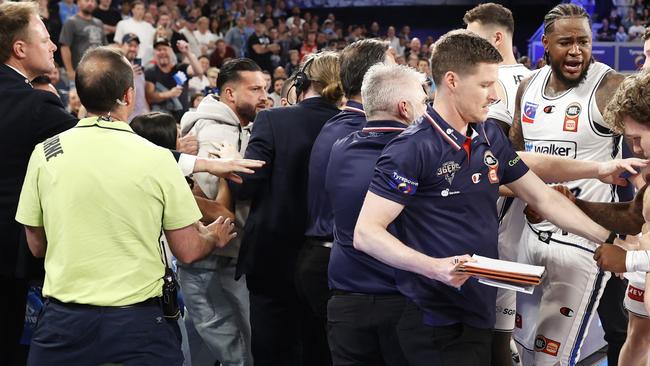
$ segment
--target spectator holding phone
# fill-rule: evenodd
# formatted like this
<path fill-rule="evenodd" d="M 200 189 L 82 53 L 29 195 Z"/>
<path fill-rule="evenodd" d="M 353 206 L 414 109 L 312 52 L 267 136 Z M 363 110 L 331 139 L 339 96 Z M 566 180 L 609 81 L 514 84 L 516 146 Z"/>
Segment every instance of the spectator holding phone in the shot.
<path fill-rule="evenodd" d="M 135 94 L 135 107 L 128 119 L 129 122 L 136 116 L 149 112 L 149 106 L 146 99 L 145 92 L 145 78 L 144 71 L 142 67 L 142 59 L 137 57 L 140 46 L 140 39 L 135 33 L 128 33 L 123 36 L 122 41 L 121 50 L 124 55 L 132 66 L 134 76 Z"/>
<path fill-rule="evenodd" d="M 199 75 L 203 73 L 202 67 L 195 54 L 190 51 L 188 43 L 184 41 L 177 41 L 177 46 L 181 54 L 188 60 L 190 64 L 178 63 L 172 50 L 170 41 L 165 38 L 158 38 L 154 43 L 154 53 L 155 65 L 149 68 L 145 72 L 145 92 L 146 98 L 153 111 L 157 111 L 166 112 L 172 114 L 179 123 L 184 112 L 188 110 L 189 101 L 188 92 L 188 81 L 192 75 Z"/>

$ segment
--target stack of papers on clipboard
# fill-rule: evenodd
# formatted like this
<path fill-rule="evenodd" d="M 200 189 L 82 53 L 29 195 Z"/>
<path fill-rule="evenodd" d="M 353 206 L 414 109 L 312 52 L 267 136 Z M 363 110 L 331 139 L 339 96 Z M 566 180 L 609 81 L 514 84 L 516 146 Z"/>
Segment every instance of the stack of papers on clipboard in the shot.
<path fill-rule="evenodd" d="M 545 272 L 545 267 L 501 260 L 475 255 L 471 256 L 477 262 L 466 262 L 459 267 L 459 270 L 478 278 L 479 282 L 490 286 L 503 288 L 526 293 L 532 293 L 535 286 L 540 283 Z"/>

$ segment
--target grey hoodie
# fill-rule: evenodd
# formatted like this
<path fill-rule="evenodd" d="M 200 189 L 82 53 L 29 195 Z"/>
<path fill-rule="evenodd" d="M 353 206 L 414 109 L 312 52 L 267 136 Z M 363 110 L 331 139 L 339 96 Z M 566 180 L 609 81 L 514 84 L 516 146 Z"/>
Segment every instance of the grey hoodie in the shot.
<path fill-rule="evenodd" d="M 199 144 L 198 157 L 208 157 L 210 151 L 216 150 L 211 142 L 217 143 L 226 142 L 238 147 L 239 151 L 243 156 L 249 141 L 252 122 L 242 128 L 238 117 L 232 109 L 209 94 L 201 102 L 196 111 L 188 112 L 184 114 L 181 120 L 181 134 L 184 135 L 190 132 L 196 136 Z M 216 269 L 215 255 L 236 258 L 238 255 L 242 232 L 250 207 L 248 203 L 237 201 L 235 205 L 235 213 L 236 229 L 238 236 L 234 239 L 223 249 L 217 249 L 208 257 L 189 266 L 196 268 Z M 209 199 L 215 199 L 217 195 L 218 183 L 218 178 L 207 173 L 196 173 L 193 178 Z"/>

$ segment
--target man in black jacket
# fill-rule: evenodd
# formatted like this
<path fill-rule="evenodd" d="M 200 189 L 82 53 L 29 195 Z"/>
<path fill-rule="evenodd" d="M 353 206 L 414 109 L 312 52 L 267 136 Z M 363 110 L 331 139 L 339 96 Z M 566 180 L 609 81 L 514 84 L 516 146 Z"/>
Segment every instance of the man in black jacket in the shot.
<path fill-rule="evenodd" d="M 53 55 L 56 48 L 39 16 L 37 3 L 9 2 L 0 6 L 0 92 L 0 144 L 5 147 L 5 156 L 0 161 L 0 169 L 3 173 L 0 178 L 0 275 L 3 285 L 3 299 L 0 303 L 0 328 L 2 332 L 0 343 L 0 364 L 12 364 L 17 349 L 23 326 L 28 279 L 42 277 L 42 262 L 33 258 L 28 252 L 22 227 L 14 219 L 20 192 L 31 152 L 36 144 L 51 136 L 73 127 L 77 120 L 67 112 L 55 94 L 33 89 L 30 83 L 31 79 L 55 69 Z"/>
<path fill-rule="evenodd" d="M 316 365 L 322 357 L 322 343 L 318 342 L 319 332 L 324 336 L 324 329 L 318 329 L 316 318 L 308 317 L 300 321 L 301 313 L 309 313 L 305 306 L 300 304 L 294 283 L 296 260 L 299 250 L 305 239 L 308 164 L 312 145 L 324 123 L 339 112 L 336 105 L 342 94 L 338 86 L 338 55 L 330 53 L 316 54 L 307 60 L 302 68 L 304 74 L 300 81 L 294 82 L 299 103 L 289 107 L 264 110 L 257 114 L 245 158 L 260 159 L 268 163 L 252 175 L 245 177 L 242 186 L 231 185 L 238 200 L 251 200 L 251 210 L 246 223 L 240 251 L 237 275 L 246 274 L 251 306 L 252 348 L 253 357 L 257 366 L 274 365 Z M 303 354 L 303 363 L 298 359 Z"/>

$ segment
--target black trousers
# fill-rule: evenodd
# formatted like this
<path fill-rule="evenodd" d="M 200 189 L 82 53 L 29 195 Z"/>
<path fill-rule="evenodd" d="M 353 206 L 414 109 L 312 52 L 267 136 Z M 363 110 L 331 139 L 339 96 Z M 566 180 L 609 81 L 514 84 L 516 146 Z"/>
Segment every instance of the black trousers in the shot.
<path fill-rule="evenodd" d="M 304 351 L 303 364 L 312 366 L 328 366 L 332 364 L 327 335 L 327 305 L 330 295 L 328 284 L 328 268 L 331 249 L 320 245 L 317 241 L 308 240 L 303 246 L 298 256 L 295 277 L 295 283 L 298 295 L 301 301 L 304 317 L 303 331 L 306 339 L 311 340 L 304 344 Z"/>
<path fill-rule="evenodd" d="M 26 306 L 26 299 L 28 288 L 28 281 L 24 279 L 17 279 L 12 277 L 0 276 L 0 280 L 3 286 L 3 298 L 0 302 L 0 365 L 24 365 L 26 361 L 27 346 L 20 345 L 20 341 L 22 334 L 24 325 Z"/>
<path fill-rule="evenodd" d="M 328 338 L 334 366 L 383 366 L 402 366 L 407 364 L 397 336 L 397 325 L 403 311 L 406 300 L 402 295 L 340 294 L 335 293 L 328 302 Z"/>
<path fill-rule="evenodd" d="M 608 343 L 608 348 L 607 357 L 609 366 L 614 366 L 618 365 L 618 358 L 622 347 L 626 339 L 627 333 L 628 315 L 626 310 L 623 305 L 623 300 L 626 294 L 627 281 L 612 275 L 607 283 L 598 307 L 598 312 L 605 334 L 604 338 Z"/>
<path fill-rule="evenodd" d="M 491 357 L 492 329 L 479 329 L 460 323 L 452 325 L 439 327 L 428 326 L 423 323 L 423 315 L 419 308 L 413 303 L 408 301 L 397 327 L 398 335 L 401 346 L 410 366 L 489 366 Z"/>
<path fill-rule="evenodd" d="M 267 277 L 252 275 L 247 275 L 246 279 L 250 300 L 251 344 L 253 358 L 256 366 L 298 366 L 302 364 L 303 335 L 302 326 L 303 315 L 293 282 L 288 280 L 272 276 Z"/>

